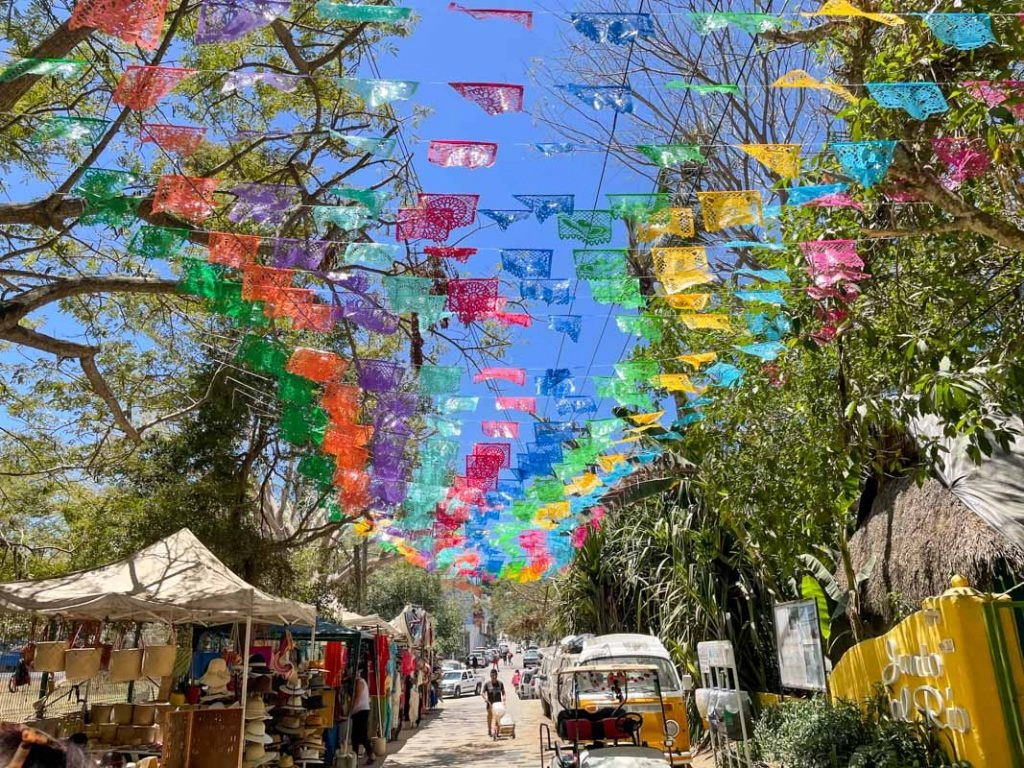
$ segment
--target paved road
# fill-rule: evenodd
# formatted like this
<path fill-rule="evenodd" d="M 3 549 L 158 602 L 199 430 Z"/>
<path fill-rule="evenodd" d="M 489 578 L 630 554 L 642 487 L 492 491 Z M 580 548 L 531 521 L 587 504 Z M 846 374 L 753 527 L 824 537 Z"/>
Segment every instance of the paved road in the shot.
<path fill-rule="evenodd" d="M 460 699 L 445 699 L 439 713 L 423 720 L 421 726 L 402 746 L 399 751 L 387 757 L 385 765 L 390 768 L 540 768 L 538 729 L 541 722 L 545 722 L 539 700 L 519 700 L 510 683 L 514 669 L 510 667 L 502 667 L 499 674 L 506 687 L 509 712 L 516 721 L 516 738 L 493 741 L 486 734 L 486 710 L 482 698 L 475 696 L 466 696 Z"/>

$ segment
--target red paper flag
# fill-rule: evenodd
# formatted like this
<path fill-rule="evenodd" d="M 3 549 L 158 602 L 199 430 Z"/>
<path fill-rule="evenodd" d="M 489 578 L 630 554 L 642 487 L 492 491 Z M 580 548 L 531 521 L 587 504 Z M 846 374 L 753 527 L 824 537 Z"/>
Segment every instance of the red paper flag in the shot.
<path fill-rule="evenodd" d="M 471 169 L 492 167 L 496 160 L 498 145 L 495 143 L 446 140 L 431 140 L 428 149 L 428 162 L 444 167 L 459 167 Z"/>
<path fill-rule="evenodd" d="M 159 179 L 153 196 L 152 209 L 154 213 L 167 212 L 176 214 L 194 223 L 199 224 L 211 215 L 215 207 L 213 195 L 219 184 L 219 179 L 210 178 L 170 175 L 165 175 Z"/>
<path fill-rule="evenodd" d="M 152 108 L 162 98 L 168 94 L 183 80 L 194 74 L 196 70 L 174 67 L 130 65 L 121 77 L 113 94 L 112 100 L 116 104 L 140 111 Z"/>
<path fill-rule="evenodd" d="M 95 28 L 114 36 L 129 44 L 136 44 L 143 49 L 152 50 L 158 46 L 166 12 L 167 0 L 78 0 L 67 26 L 71 30 L 83 27 Z"/>
<path fill-rule="evenodd" d="M 140 139 L 142 143 L 154 143 L 166 152 L 187 156 L 193 154 L 199 147 L 206 133 L 206 127 L 183 126 L 149 123 L 144 123 L 141 128 Z"/>

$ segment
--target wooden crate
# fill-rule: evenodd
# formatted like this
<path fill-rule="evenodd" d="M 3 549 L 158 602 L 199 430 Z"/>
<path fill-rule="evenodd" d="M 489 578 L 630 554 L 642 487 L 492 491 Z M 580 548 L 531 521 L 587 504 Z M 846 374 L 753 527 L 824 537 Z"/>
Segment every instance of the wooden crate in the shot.
<path fill-rule="evenodd" d="M 240 737 L 243 712 L 241 708 L 208 710 L 178 710 L 168 713 L 168 726 L 165 730 L 162 764 L 163 768 L 227 768 L 237 764 L 242 747 Z"/>

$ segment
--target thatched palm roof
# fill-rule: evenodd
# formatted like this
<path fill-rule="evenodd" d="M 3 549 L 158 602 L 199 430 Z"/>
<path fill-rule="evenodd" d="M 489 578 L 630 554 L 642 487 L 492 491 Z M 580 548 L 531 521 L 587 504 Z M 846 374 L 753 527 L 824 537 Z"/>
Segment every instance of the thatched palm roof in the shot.
<path fill-rule="evenodd" d="M 920 488 L 911 477 L 884 480 L 873 503 L 870 514 L 850 540 L 854 568 L 859 571 L 874 554 L 877 560 L 869 578 L 861 587 L 861 609 L 867 619 L 889 625 L 898 618 L 896 602 L 906 609 L 917 610 L 924 598 L 940 594 L 949 588 L 950 577 L 955 574 L 964 575 L 974 587 L 984 591 L 1006 589 L 1005 581 L 1013 573 L 1024 574 L 1024 552 L 984 522 L 939 482 L 931 479 Z"/>

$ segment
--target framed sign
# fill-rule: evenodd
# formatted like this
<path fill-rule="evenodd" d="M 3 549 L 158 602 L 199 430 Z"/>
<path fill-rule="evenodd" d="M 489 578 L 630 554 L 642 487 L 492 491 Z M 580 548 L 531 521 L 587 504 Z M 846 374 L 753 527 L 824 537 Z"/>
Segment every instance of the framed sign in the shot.
<path fill-rule="evenodd" d="M 801 600 L 774 604 L 774 616 L 781 682 L 784 688 L 824 692 L 826 688 L 825 667 L 819 627 L 817 606 L 815 600 Z"/>

